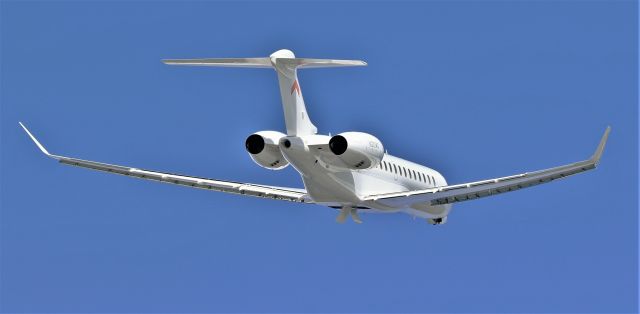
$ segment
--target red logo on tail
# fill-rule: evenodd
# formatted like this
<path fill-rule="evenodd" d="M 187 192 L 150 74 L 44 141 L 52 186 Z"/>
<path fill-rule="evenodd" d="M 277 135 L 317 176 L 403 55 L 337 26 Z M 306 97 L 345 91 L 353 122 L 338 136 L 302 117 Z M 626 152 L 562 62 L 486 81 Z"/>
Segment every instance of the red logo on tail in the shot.
<path fill-rule="evenodd" d="M 299 96 L 301 93 L 300 88 L 298 84 L 297 80 L 295 80 L 291 88 L 291 92 L 290 92 L 292 95 L 295 90 Z"/>

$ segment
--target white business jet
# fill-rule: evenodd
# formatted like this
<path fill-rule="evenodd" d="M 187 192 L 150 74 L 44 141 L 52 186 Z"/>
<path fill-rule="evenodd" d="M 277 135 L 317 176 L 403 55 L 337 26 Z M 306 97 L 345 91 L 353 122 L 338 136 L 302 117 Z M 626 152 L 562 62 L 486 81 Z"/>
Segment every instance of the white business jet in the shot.
<path fill-rule="evenodd" d="M 167 64 L 173 65 L 272 68 L 277 72 L 286 126 L 286 134 L 275 131 L 261 131 L 248 136 L 245 143 L 246 149 L 255 163 L 266 169 L 280 170 L 291 164 L 302 177 L 305 189 L 226 181 L 182 175 L 108 164 L 50 154 L 24 125 L 19 123 L 44 154 L 65 164 L 145 179 L 203 189 L 281 200 L 322 205 L 337 209 L 339 213 L 336 220 L 342 224 L 350 214 L 354 222 L 361 223 L 358 212 L 372 212 L 387 213 L 402 212 L 425 219 L 433 225 L 445 223 L 453 203 L 509 192 L 562 178 L 593 169 L 598 165 L 610 131 L 608 126 L 594 154 L 587 160 L 553 168 L 492 179 L 452 185 L 448 185 L 444 177 L 434 169 L 387 154 L 380 140 L 372 135 L 360 132 L 346 132 L 331 136 L 317 134 L 317 129 L 308 116 L 297 76 L 297 69 L 327 67 L 354 66 L 366 66 L 364 61 L 296 58 L 290 50 L 279 50 L 268 57 L 258 58 L 190 59 L 162 60 Z"/>

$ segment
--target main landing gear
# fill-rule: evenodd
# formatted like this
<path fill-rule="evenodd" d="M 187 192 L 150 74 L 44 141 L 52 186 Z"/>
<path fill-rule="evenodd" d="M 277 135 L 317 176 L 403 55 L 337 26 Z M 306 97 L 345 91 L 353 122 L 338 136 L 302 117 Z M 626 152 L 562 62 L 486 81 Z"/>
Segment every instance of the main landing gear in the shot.
<path fill-rule="evenodd" d="M 353 221 L 359 224 L 363 222 L 360 218 L 357 213 L 357 208 L 352 207 L 348 206 L 343 206 L 340 210 L 340 212 L 336 219 L 337 224 L 338 223 L 344 223 L 346 220 L 348 214 L 350 214 Z"/>

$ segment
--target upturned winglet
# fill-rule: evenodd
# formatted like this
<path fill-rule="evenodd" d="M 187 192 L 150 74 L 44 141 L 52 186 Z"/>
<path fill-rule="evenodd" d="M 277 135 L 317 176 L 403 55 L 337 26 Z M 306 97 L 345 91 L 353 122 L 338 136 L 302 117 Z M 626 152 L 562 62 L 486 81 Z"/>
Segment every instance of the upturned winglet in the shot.
<path fill-rule="evenodd" d="M 59 156 L 55 155 L 49 153 L 45 148 L 35 137 L 26 127 L 22 122 L 19 122 L 19 124 L 24 130 L 32 140 L 43 153 L 47 156 L 55 159 L 59 159 Z"/>
<path fill-rule="evenodd" d="M 597 166 L 603 153 L 611 128 L 612 127 L 608 126 L 605 131 L 595 152 L 591 158 L 591 162 L 592 160 L 596 166 Z"/>

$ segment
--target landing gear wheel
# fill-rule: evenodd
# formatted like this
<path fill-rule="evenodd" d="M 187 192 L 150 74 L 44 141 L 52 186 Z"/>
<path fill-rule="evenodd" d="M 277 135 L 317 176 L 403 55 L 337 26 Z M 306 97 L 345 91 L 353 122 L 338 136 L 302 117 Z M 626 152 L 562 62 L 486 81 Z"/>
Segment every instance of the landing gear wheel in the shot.
<path fill-rule="evenodd" d="M 438 225 L 443 224 L 445 223 L 447 219 L 446 218 L 448 217 L 441 217 L 439 218 L 428 218 L 427 220 L 430 224 L 434 225 Z"/>

